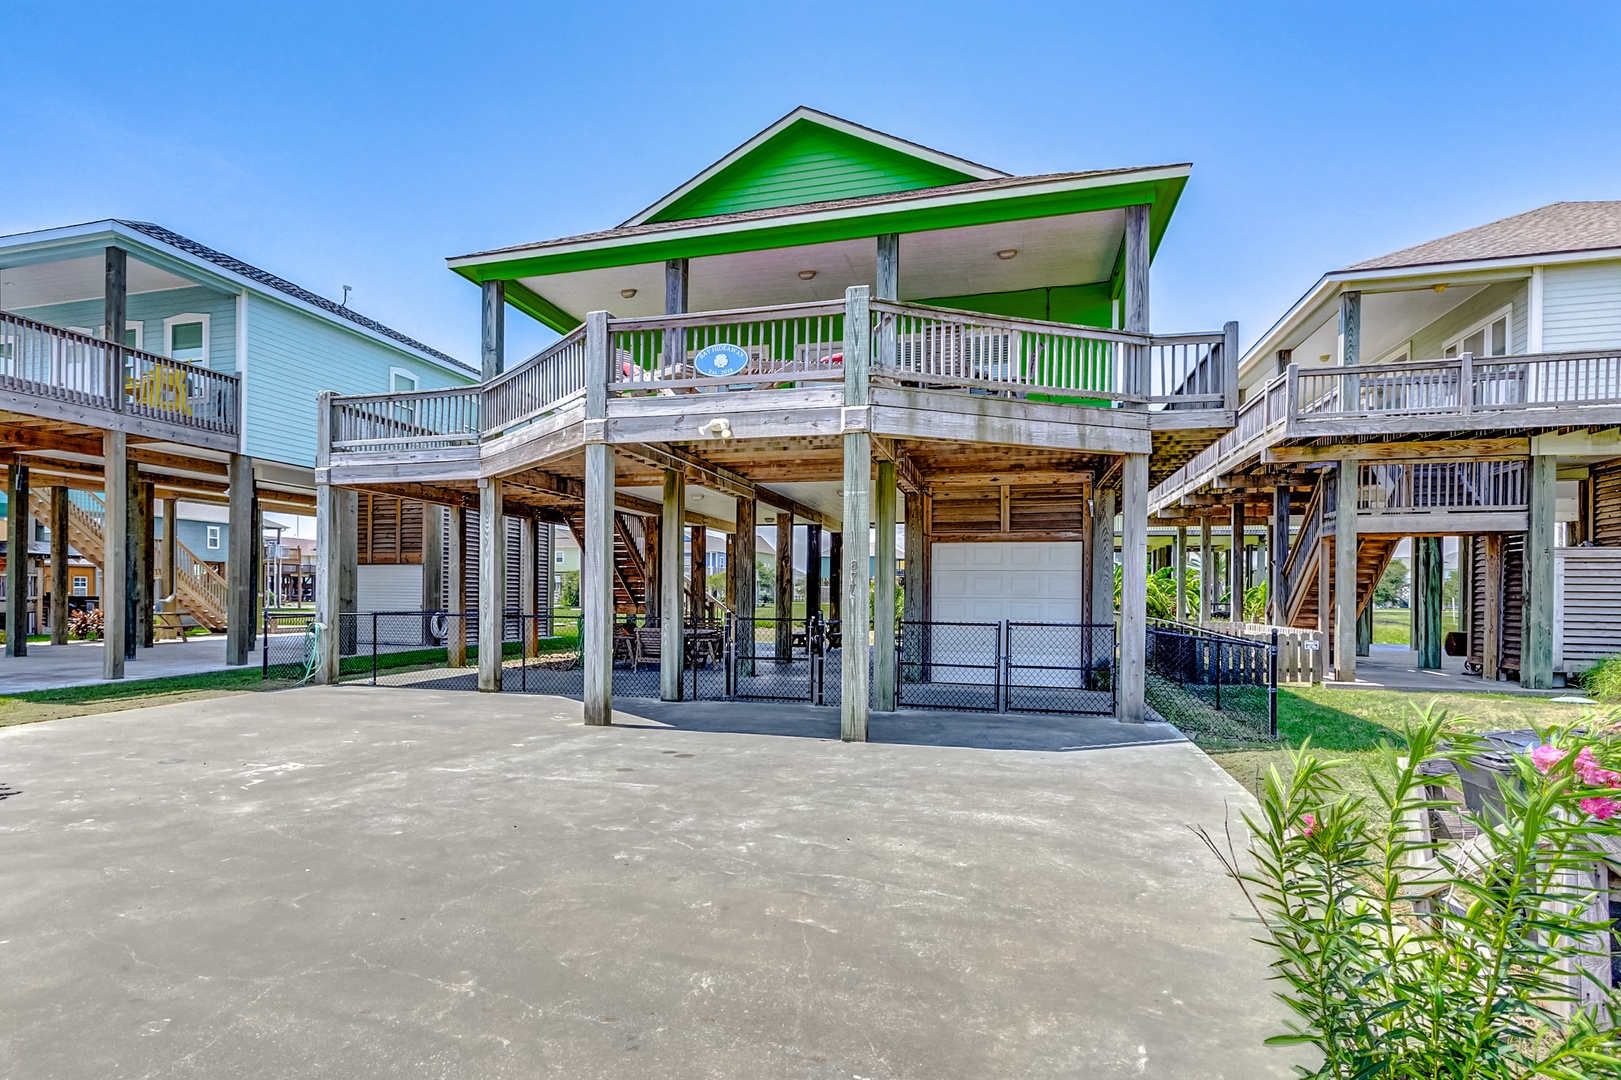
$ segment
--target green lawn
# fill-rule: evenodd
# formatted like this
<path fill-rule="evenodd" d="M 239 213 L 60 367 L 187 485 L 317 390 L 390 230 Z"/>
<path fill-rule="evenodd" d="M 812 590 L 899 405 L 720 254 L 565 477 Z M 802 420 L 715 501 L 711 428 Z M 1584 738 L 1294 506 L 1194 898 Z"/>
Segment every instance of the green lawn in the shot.
<path fill-rule="evenodd" d="M 265 681 L 260 667 L 253 666 L 191 675 L 25 692 L 0 698 L 0 727 L 65 717 L 127 710 L 187 700 L 221 697 L 241 693 L 282 689 L 292 684 L 284 680 Z"/>
<path fill-rule="evenodd" d="M 1279 747 L 1273 748 L 1206 746 L 1213 759 L 1241 784 L 1254 793 L 1265 770 L 1275 765 L 1286 772 L 1289 761 L 1285 746 L 1298 747 L 1309 735 L 1312 745 L 1326 758 L 1343 759 L 1358 767 L 1342 778 L 1371 796 L 1370 771 L 1380 768 L 1378 748 L 1382 740 L 1400 745 L 1403 722 L 1416 716 L 1415 710 L 1431 706 L 1446 712 L 1462 730 L 1481 731 L 1532 727 L 1581 718 L 1585 707 L 1532 696 L 1463 693 L 1433 694 L 1375 690 L 1345 690 L 1303 687 L 1279 690 Z"/>
<path fill-rule="evenodd" d="M 1409 609 L 1374 609 L 1373 642 L 1377 644 L 1398 644 L 1409 645 L 1411 641 L 1411 614 Z M 1450 610 L 1442 610 L 1442 634 L 1459 629 L 1456 613 Z"/>

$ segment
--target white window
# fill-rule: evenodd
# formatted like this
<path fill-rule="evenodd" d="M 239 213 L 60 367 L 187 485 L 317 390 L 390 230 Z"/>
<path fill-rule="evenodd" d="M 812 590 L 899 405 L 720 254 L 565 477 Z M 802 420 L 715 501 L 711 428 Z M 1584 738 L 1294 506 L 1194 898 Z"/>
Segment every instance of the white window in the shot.
<path fill-rule="evenodd" d="M 203 365 L 207 365 L 209 354 L 210 316 L 206 314 L 187 313 L 170 317 L 164 320 L 166 354 L 172 358 Z"/>
<path fill-rule="evenodd" d="M 390 369 L 390 380 L 389 389 L 391 393 L 404 393 L 415 392 L 419 387 L 418 377 L 413 373 L 405 369 L 395 367 Z"/>
<path fill-rule="evenodd" d="M 144 329 L 144 324 L 138 321 L 126 322 L 124 338 L 124 344 L 129 347 L 139 349 L 143 347 Z M 92 336 L 105 340 L 107 336 L 106 324 L 99 325 Z M 91 335 L 90 331 L 84 328 L 70 327 L 68 329 Z"/>
<path fill-rule="evenodd" d="M 38 596 L 38 588 L 39 580 L 37 575 L 30 575 L 28 578 L 28 595 L 30 599 L 36 599 Z"/>
<path fill-rule="evenodd" d="M 1376 364 L 1405 362 L 1411 359 L 1413 355 L 1411 339 L 1403 342 L 1378 358 Z"/>
<path fill-rule="evenodd" d="M 1443 352 L 1443 358 L 1453 358 L 1467 352 L 1475 357 L 1495 357 L 1508 355 L 1512 305 L 1503 308 L 1475 325 L 1447 345 Z"/>
<path fill-rule="evenodd" d="M 73 575 L 72 580 L 72 595 L 78 597 L 83 597 L 88 596 L 88 586 L 89 580 L 87 575 Z"/>
<path fill-rule="evenodd" d="M 218 525 L 208 525 L 206 533 L 206 547 L 210 550 L 218 550 L 221 546 L 221 527 Z"/>

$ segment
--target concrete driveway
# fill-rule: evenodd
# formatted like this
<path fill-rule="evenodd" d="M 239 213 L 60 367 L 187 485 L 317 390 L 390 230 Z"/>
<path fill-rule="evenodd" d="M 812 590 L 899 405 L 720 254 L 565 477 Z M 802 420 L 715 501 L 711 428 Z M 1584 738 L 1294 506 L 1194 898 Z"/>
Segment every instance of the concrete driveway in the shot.
<path fill-rule="evenodd" d="M 0 731 L 0 1076 L 33 1078 L 298 1077 L 838 1078 L 1255 1077 L 1291 1075 L 1288 1058 L 1259 1044 L 1281 1021 L 1235 890 L 1186 826 L 1220 827 L 1249 797 L 1171 728 L 1089 720 L 876 716 L 869 745 L 837 743 L 835 711 L 766 704 L 655 706 L 611 729 L 584 729 L 577 702 L 548 697 L 358 688 L 318 688 L 55 721 Z"/>

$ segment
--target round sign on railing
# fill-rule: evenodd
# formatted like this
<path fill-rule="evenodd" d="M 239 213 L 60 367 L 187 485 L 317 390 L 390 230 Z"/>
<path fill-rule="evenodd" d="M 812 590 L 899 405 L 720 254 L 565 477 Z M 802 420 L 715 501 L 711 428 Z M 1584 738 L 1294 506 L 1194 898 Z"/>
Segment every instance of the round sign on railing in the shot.
<path fill-rule="evenodd" d="M 697 352 L 693 361 L 694 366 L 700 374 L 713 377 L 720 376 L 737 375 L 746 369 L 749 359 L 748 354 L 739 346 L 727 343 L 720 343 L 707 346 Z"/>

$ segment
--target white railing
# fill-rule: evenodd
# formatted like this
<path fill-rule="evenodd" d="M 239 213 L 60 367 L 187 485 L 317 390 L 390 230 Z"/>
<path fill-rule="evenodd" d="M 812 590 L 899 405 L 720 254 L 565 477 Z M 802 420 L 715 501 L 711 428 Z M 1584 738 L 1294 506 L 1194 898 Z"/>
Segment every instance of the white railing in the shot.
<path fill-rule="evenodd" d="M 201 431 L 230 435 L 236 433 L 239 377 L 135 349 L 7 313 L 0 313 L 0 391 L 67 404 L 153 419 Z"/>
<path fill-rule="evenodd" d="M 519 366 L 483 386 L 479 417 L 482 437 L 487 437 L 520 427 L 583 396 L 585 384 L 586 347 L 585 330 L 582 326 Z"/>
<path fill-rule="evenodd" d="M 609 329 L 613 359 L 610 364 L 609 391 L 613 393 L 767 388 L 842 378 L 844 302 L 809 303 L 726 311 L 609 320 Z M 731 345 L 736 349 L 718 351 L 728 365 L 705 374 L 696 364 L 699 354 L 713 345 Z"/>
<path fill-rule="evenodd" d="M 1405 514 L 1470 510 L 1526 510 L 1528 503 L 1528 471 L 1526 459 L 1508 460 L 1444 461 L 1400 463 L 1362 463 L 1359 467 L 1358 512 L 1368 514 Z"/>
<path fill-rule="evenodd" d="M 482 435 L 479 422 L 480 386 L 338 398 L 334 400 L 330 450 L 341 452 L 411 450 L 477 443 Z"/>

